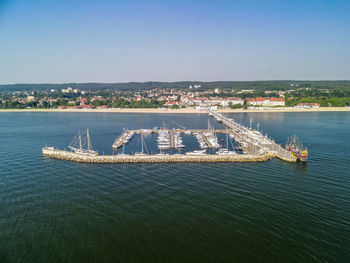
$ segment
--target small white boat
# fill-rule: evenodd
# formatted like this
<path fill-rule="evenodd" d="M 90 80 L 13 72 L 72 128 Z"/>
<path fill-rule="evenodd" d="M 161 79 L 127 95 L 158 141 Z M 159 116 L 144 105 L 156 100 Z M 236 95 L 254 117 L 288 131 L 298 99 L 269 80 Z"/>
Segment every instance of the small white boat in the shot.
<path fill-rule="evenodd" d="M 143 132 L 141 133 L 146 134 L 151 134 L 153 131 L 149 129 L 145 129 L 141 131 Z"/>
<path fill-rule="evenodd" d="M 158 145 L 158 149 L 169 149 L 170 147 L 170 145 Z"/>
<path fill-rule="evenodd" d="M 245 142 L 241 142 L 241 145 L 245 148 L 249 147 L 247 146 L 249 145 Z"/>
<path fill-rule="evenodd" d="M 184 154 L 189 155 L 206 155 L 206 153 L 207 155 L 206 150 L 196 150 L 192 152 L 187 152 Z"/>
<path fill-rule="evenodd" d="M 226 149 L 219 149 L 216 153 L 216 155 L 236 155 L 238 154 L 234 151 L 230 151 Z"/>

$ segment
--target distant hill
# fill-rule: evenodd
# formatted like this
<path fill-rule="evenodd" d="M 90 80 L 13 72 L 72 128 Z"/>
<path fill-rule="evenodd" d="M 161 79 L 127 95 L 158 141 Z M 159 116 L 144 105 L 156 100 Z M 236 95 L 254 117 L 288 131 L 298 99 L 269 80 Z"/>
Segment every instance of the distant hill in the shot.
<path fill-rule="evenodd" d="M 53 84 L 6 84 L 0 85 L 0 92 L 17 91 L 29 91 L 36 90 L 41 91 L 55 89 L 61 89 L 69 87 L 82 90 L 109 90 L 132 91 L 156 88 L 172 88 L 176 89 L 181 88 L 187 88 L 191 85 L 201 85 L 200 90 L 219 88 L 224 90 L 239 89 L 237 90 L 246 89 L 260 89 L 264 90 L 281 89 L 292 89 L 297 87 L 304 87 L 328 89 L 339 89 L 350 88 L 350 81 L 301 81 L 285 80 L 281 81 L 224 81 L 206 82 L 194 81 L 172 82 L 140 82 L 118 83 L 75 83 Z"/>

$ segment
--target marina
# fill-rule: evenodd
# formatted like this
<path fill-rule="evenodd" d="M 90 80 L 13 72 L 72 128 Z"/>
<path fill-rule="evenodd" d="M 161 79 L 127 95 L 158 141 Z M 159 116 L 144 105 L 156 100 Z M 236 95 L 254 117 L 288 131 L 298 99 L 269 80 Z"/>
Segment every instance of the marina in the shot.
<path fill-rule="evenodd" d="M 45 147 L 41 150 L 44 156 L 54 158 L 78 162 L 97 163 L 143 163 L 147 162 L 151 163 L 172 162 L 243 162 L 266 161 L 272 158 L 279 158 L 288 162 L 297 162 L 298 156 L 292 152 L 278 144 L 272 139 L 258 131 L 244 126 L 238 123 L 234 120 L 214 111 L 208 109 L 207 112 L 211 116 L 219 123 L 227 127 L 224 129 L 215 129 L 208 120 L 208 129 L 186 129 L 185 127 L 177 128 L 155 127 L 152 129 L 140 129 L 134 130 L 126 129 L 117 137 L 112 145 L 114 152 L 112 155 L 100 155 L 92 149 L 90 138 L 89 131 L 86 132 L 87 138 L 83 143 L 79 132 L 73 141 L 75 146 L 70 146 L 71 151 L 65 151 L 49 147 Z M 145 136 L 156 136 L 156 143 L 158 151 L 153 153 L 148 150 Z M 140 150 L 133 153 L 125 151 L 126 146 L 135 136 L 139 136 L 139 140 L 136 145 Z M 189 150 L 183 140 L 183 136 L 196 139 L 198 148 Z M 226 139 L 222 138 L 220 142 L 225 142 L 225 146 L 219 143 L 218 135 L 226 136 Z"/>

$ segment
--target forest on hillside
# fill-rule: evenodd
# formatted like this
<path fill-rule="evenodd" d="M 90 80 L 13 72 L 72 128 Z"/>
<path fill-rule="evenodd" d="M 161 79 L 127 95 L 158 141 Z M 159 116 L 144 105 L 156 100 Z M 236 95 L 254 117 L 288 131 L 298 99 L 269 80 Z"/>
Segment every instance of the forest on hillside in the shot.
<path fill-rule="evenodd" d="M 225 91 L 250 89 L 263 90 L 287 90 L 299 88 L 331 89 L 350 89 L 350 81 L 301 81 L 285 80 L 283 81 L 226 81 L 206 82 L 194 81 L 172 82 L 140 82 L 118 83 L 75 83 L 53 84 L 6 84 L 0 85 L 0 92 L 23 91 L 30 91 L 34 90 L 41 91 L 55 89 L 61 89 L 71 87 L 74 89 L 87 90 L 108 90 L 131 91 L 136 91 L 147 90 L 155 88 L 174 89 L 185 89 L 190 87 L 188 86 L 201 85 L 196 90 L 200 91 L 218 88 Z"/>

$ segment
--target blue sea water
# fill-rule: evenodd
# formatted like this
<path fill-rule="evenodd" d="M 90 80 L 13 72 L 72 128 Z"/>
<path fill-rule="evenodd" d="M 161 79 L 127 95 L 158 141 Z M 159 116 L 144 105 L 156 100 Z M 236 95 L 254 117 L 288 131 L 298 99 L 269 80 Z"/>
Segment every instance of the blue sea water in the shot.
<path fill-rule="evenodd" d="M 176 122 L 188 128 L 206 128 L 209 117 L 205 114 L 122 114 L 100 113 L 2 113 L 0 115 L 0 262 L 350 262 L 350 114 L 345 112 L 230 114 L 239 122 L 249 125 L 249 119 L 253 118 L 253 128 L 258 123 L 263 131 L 283 145 L 288 136 L 296 134 L 310 150 L 308 165 L 292 164 L 276 159 L 262 163 L 114 164 L 102 165 L 74 163 L 46 158 L 41 155 L 41 148 L 47 145 L 64 148 L 70 143 L 78 129 L 89 128 L 94 148 L 101 153 L 112 154 L 112 141 L 126 128 L 150 128 L 164 124 L 178 128 Z M 129 150 L 134 152 L 139 147 L 137 137 Z M 211 123 L 221 127 L 211 118 Z"/>

